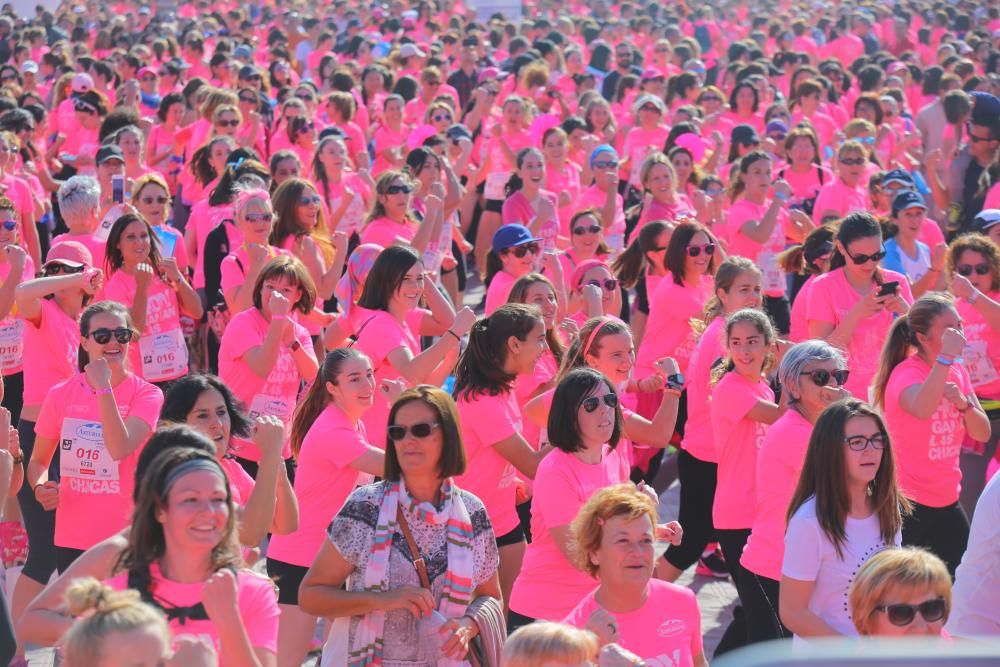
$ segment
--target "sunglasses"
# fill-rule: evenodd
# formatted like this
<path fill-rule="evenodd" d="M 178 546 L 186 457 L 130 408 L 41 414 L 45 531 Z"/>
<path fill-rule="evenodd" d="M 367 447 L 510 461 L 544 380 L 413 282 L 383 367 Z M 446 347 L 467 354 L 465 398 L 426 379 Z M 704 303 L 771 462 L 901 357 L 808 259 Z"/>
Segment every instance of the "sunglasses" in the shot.
<path fill-rule="evenodd" d="M 74 107 L 75 111 L 80 112 L 91 114 L 97 114 L 97 109 L 88 103 L 81 100 L 76 100 L 74 103 Z"/>
<path fill-rule="evenodd" d="M 870 444 L 873 449 L 878 450 L 882 450 L 885 445 L 885 435 L 881 433 L 877 433 L 870 438 L 863 436 L 854 436 L 845 438 L 845 442 L 851 450 L 858 452 L 862 452 L 866 450 Z"/>
<path fill-rule="evenodd" d="M 928 600 L 918 605 L 900 604 L 885 605 L 875 607 L 876 612 L 885 612 L 890 623 L 901 627 L 906 626 L 913 622 L 918 611 L 927 623 L 940 620 L 944 617 L 946 610 L 946 604 L 944 598 Z"/>
<path fill-rule="evenodd" d="M 303 126 L 299 131 L 300 134 L 305 134 L 310 132 L 315 129 L 315 124 L 311 122 Z"/>
<path fill-rule="evenodd" d="M 857 255 L 852 255 L 847 251 L 847 255 L 855 265 L 861 265 L 871 261 L 879 262 L 886 256 L 886 252 L 884 248 L 879 251 L 870 255 L 861 254 Z"/>
<path fill-rule="evenodd" d="M 159 77 L 164 77 L 169 75 L 169 72 L 165 71 L 159 71 L 158 74 Z"/>
<path fill-rule="evenodd" d="M 53 263 L 44 268 L 46 276 L 56 276 L 61 274 L 68 275 L 81 273 L 85 270 L 84 266 L 73 267 L 66 265 L 57 263 Z"/>
<path fill-rule="evenodd" d="M 453 118 L 449 115 L 434 115 L 431 119 L 435 122 L 441 122 L 445 121 L 450 122 Z"/>
<path fill-rule="evenodd" d="M 302 93 L 295 93 L 295 97 L 303 101 L 314 102 L 316 97 L 310 94 Z"/>
<path fill-rule="evenodd" d="M 17 228 L 18 224 L 16 220 L 5 220 L 2 224 L 4 230 L 8 231 L 12 231 Z"/>
<path fill-rule="evenodd" d="M 714 255 L 715 249 L 715 243 L 708 243 L 702 246 L 687 246 L 687 254 L 693 258 L 700 256 L 703 251 L 708 256 Z"/>
<path fill-rule="evenodd" d="M 787 136 L 783 133 L 776 133 L 772 134 L 769 134 L 768 137 L 769 138 L 775 141 L 784 141 L 786 137 Z"/>
<path fill-rule="evenodd" d="M 619 162 L 616 160 L 598 160 L 593 163 L 593 166 L 598 169 L 614 169 L 619 166 Z"/>
<path fill-rule="evenodd" d="M 816 386 L 823 387 L 827 386 L 832 376 L 838 386 L 843 386 L 847 382 L 850 372 L 849 370 L 841 369 L 830 371 L 823 369 L 816 369 L 816 370 L 800 373 L 801 376 L 809 376 L 812 381 Z"/>
<path fill-rule="evenodd" d="M 611 408 L 616 408 L 618 405 L 618 396 L 613 393 L 609 393 L 602 396 L 592 396 L 583 400 L 581 404 L 584 409 L 587 413 L 593 413 L 599 406 L 602 402 L 607 406 Z"/>
<path fill-rule="evenodd" d="M 652 104 L 645 104 L 639 108 L 640 111 L 650 111 L 659 113 L 659 109 L 656 105 Z"/>
<path fill-rule="evenodd" d="M 142 197 L 141 202 L 146 205 L 160 204 L 161 205 L 167 204 L 170 200 L 169 197 L 164 196 L 154 197 L 150 196 L 148 197 Z"/>
<path fill-rule="evenodd" d="M 142 82 L 152 82 L 156 81 L 156 77 L 154 76 L 147 75 L 140 78 L 141 83 Z"/>
<path fill-rule="evenodd" d="M 387 195 L 405 194 L 409 194 L 412 192 L 412 188 L 408 185 L 391 185 L 387 187 L 386 192 Z"/>
<path fill-rule="evenodd" d="M 864 158 L 843 158 L 839 159 L 839 163 L 845 166 L 859 166 L 863 165 L 865 161 Z"/>
<path fill-rule="evenodd" d="M 576 227 L 572 230 L 574 235 L 583 235 L 588 233 L 592 234 L 596 234 L 602 231 L 602 226 L 594 224 L 587 227 Z"/>
<path fill-rule="evenodd" d="M 216 124 L 220 127 L 232 127 L 234 128 L 238 126 L 240 121 L 236 119 L 232 119 L 230 120 L 219 120 Z"/>
<path fill-rule="evenodd" d="M 274 217 L 273 213 L 261 213 L 259 214 L 246 214 L 245 218 L 248 222 L 252 223 L 265 222 L 271 222 Z"/>
<path fill-rule="evenodd" d="M 504 249 L 505 253 L 513 254 L 517 258 L 522 258 L 529 253 L 533 254 L 537 254 L 540 250 L 538 243 L 529 243 Z"/>
<path fill-rule="evenodd" d="M 424 422 L 414 424 L 408 427 L 401 425 L 388 425 L 387 432 L 389 438 L 394 441 L 399 441 L 405 439 L 410 433 L 414 438 L 421 439 L 426 438 L 431 434 L 433 430 L 440 427 L 440 423 L 436 422 Z"/>
<path fill-rule="evenodd" d="M 302 206 L 315 205 L 319 205 L 321 202 L 321 198 L 317 195 L 310 196 L 304 196 L 300 198 L 299 204 Z"/>
<path fill-rule="evenodd" d="M 986 263 L 979 263 L 981 264 L 971 265 L 967 264 L 959 265 L 955 268 L 958 274 L 965 277 L 971 276 L 974 272 L 980 276 L 984 276 L 990 274 L 990 266 Z"/>
<path fill-rule="evenodd" d="M 118 328 L 114 329 L 100 328 L 93 331 L 89 334 L 98 345 L 104 345 L 110 342 L 112 335 L 118 343 L 125 344 L 131 341 L 133 337 L 133 331 L 127 328 Z"/>
<path fill-rule="evenodd" d="M 722 98 L 712 95 L 708 95 L 702 97 L 699 102 L 701 103 L 708 102 L 722 102 Z"/>
<path fill-rule="evenodd" d="M 610 279 L 598 280 L 596 279 L 594 280 L 587 281 L 586 285 L 593 285 L 598 287 L 602 287 L 609 292 L 613 292 L 617 289 L 619 280 L 615 279 Z"/>
<path fill-rule="evenodd" d="M 255 104 L 257 103 L 257 99 L 252 97 L 247 96 L 245 97 L 241 97 L 239 98 L 240 102 L 248 104 Z"/>

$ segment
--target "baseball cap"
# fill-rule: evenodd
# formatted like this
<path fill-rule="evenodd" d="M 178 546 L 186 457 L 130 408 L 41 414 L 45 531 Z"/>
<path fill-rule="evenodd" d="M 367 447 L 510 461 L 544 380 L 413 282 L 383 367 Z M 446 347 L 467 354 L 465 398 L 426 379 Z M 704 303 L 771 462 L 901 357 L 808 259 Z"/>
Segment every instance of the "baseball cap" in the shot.
<path fill-rule="evenodd" d="M 426 57 L 426 53 L 420 50 L 417 45 L 411 43 L 407 43 L 400 46 L 399 55 L 401 58 L 420 57 Z"/>
<path fill-rule="evenodd" d="M 747 145 L 756 143 L 760 143 L 760 138 L 756 130 L 753 126 L 746 124 L 739 124 L 732 129 L 731 136 L 732 143 Z"/>
<path fill-rule="evenodd" d="M 94 82 L 91 76 L 85 73 L 78 73 L 73 77 L 71 85 L 72 91 L 75 93 L 84 93 L 88 92 L 94 88 Z"/>
<path fill-rule="evenodd" d="M 881 185 L 884 186 L 893 183 L 900 183 L 907 186 L 912 187 L 915 185 L 913 178 L 905 171 L 901 169 L 893 169 L 884 175 L 881 181 Z"/>
<path fill-rule="evenodd" d="M 495 67 L 486 67 L 480 71 L 477 80 L 480 84 L 488 80 L 502 80 L 509 74 Z"/>
<path fill-rule="evenodd" d="M 996 128 L 1000 126 L 1000 99 L 989 93 L 980 91 L 976 91 L 970 94 L 973 99 L 973 106 L 971 114 L 971 120 L 973 124 Z"/>
<path fill-rule="evenodd" d="M 901 212 L 908 209 L 916 207 L 927 209 L 924 199 L 920 194 L 912 190 L 904 190 L 896 195 L 892 203 L 892 217 L 896 217 Z"/>
<path fill-rule="evenodd" d="M 637 111 L 647 104 L 652 104 L 659 110 L 661 114 L 665 111 L 665 102 L 657 96 L 646 94 L 638 96 L 632 107 Z"/>
<path fill-rule="evenodd" d="M 245 44 L 241 44 L 234 49 L 233 54 L 234 58 L 244 61 L 250 61 L 253 55 L 250 47 Z"/>
<path fill-rule="evenodd" d="M 463 138 L 472 139 L 472 135 L 468 128 L 462 124 L 453 124 L 446 129 L 445 134 L 448 139 L 455 140 Z"/>
<path fill-rule="evenodd" d="M 494 252 L 498 253 L 504 249 L 526 244 L 532 242 L 540 241 L 541 239 L 533 237 L 530 231 L 526 226 L 519 224 L 507 224 L 499 228 L 492 238 L 492 248 Z"/>
<path fill-rule="evenodd" d="M 977 214 L 974 219 L 972 225 L 972 231 L 977 232 L 984 233 L 992 227 L 1000 223 L 1000 209 L 984 209 Z"/>
<path fill-rule="evenodd" d="M 21 68 L 21 72 L 25 73 L 29 72 L 38 74 L 39 69 L 38 64 L 32 60 L 27 60 L 22 63 Z"/>
<path fill-rule="evenodd" d="M 247 81 L 254 77 L 258 77 L 261 76 L 259 70 L 252 65 L 243 65 L 238 72 L 238 79 L 240 80 Z"/>
<path fill-rule="evenodd" d="M 58 263 L 72 267 L 92 266 L 93 262 L 92 256 L 90 252 L 85 246 L 78 242 L 74 241 L 63 241 L 51 247 L 48 253 L 46 261 L 43 266 L 47 266 L 53 263 Z"/>
<path fill-rule="evenodd" d="M 782 120 L 772 120 L 766 124 L 766 133 L 769 137 L 773 133 L 780 133 L 783 135 L 787 135 L 788 131 L 788 127 Z"/>
<path fill-rule="evenodd" d="M 141 79 L 145 75 L 151 75 L 158 78 L 158 74 L 157 70 L 153 68 L 148 66 L 144 66 L 137 71 L 136 78 Z"/>
<path fill-rule="evenodd" d="M 110 160 L 115 159 L 119 160 L 124 164 L 125 161 L 122 150 L 117 145 L 109 144 L 100 147 L 97 152 L 95 160 L 96 164 L 100 165 Z"/>
<path fill-rule="evenodd" d="M 664 74 L 660 71 L 656 69 L 652 68 L 648 68 L 643 71 L 641 78 L 641 81 L 644 82 L 655 79 L 660 78 L 665 78 Z"/>

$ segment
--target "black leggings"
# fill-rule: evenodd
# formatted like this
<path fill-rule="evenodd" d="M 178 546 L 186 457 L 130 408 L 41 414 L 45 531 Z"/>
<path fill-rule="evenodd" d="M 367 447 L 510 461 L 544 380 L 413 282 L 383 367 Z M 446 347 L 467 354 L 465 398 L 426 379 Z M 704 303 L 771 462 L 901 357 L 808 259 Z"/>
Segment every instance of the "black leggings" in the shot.
<path fill-rule="evenodd" d="M 741 570 L 744 572 L 739 563 L 742 553 L 751 532 L 751 529 L 716 529 L 719 543 L 734 583 L 739 591 L 741 584 Z M 746 612 L 740 604 L 733 609 L 733 620 L 727 628 L 717 647 L 715 657 L 727 652 L 746 645 L 747 641 L 747 627 Z"/>
<path fill-rule="evenodd" d="M 764 310 L 769 316 L 777 332 L 782 335 L 787 335 L 790 330 L 790 305 L 788 300 L 785 296 L 780 297 L 764 296 Z"/>
<path fill-rule="evenodd" d="M 902 545 L 925 547 L 944 561 L 953 578 L 967 546 L 970 528 L 968 518 L 958 502 L 942 508 L 929 507 L 913 502 L 913 514 L 904 520 L 902 531 Z"/>
<path fill-rule="evenodd" d="M 680 484 L 680 499 L 678 520 L 684 529 L 682 544 L 678 546 L 670 545 L 664 556 L 667 562 L 679 570 L 685 570 L 698 561 L 709 542 L 713 540 L 715 533 L 712 516 L 712 511 L 717 483 L 717 464 L 703 461 L 691 455 L 687 451 L 681 450 L 678 455 L 678 472 Z"/>
<path fill-rule="evenodd" d="M 510 609 L 508 613 L 507 630 L 508 636 L 521 627 L 534 623 L 537 619 L 532 618 L 518 613 Z"/>
<path fill-rule="evenodd" d="M 29 544 L 28 556 L 22 574 L 43 585 L 49 581 L 51 574 L 57 570 L 56 550 L 54 545 L 55 511 L 44 510 L 35 498 L 33 489 L 26 481 L 18 491 L 17 497 Z M 32 454 L 35 441 L 35 423 L 21 419 L 17 425 L 21 448 L 25 461 L 25 469 Z M 57 446 L 49 467 L 49 480 L 55 481 L 59 480 L 59 450 Z"/>
<path fill-rule="evenodd" d="M 2 403 L 2 407 L 6 408 L 11 414 L 11 425 L 17 426 L 23 406 L 23 394 L 24 390 L 23 381 L 23 372 L 19 372 L 14 374 L 3 376 L 4 392 Z"/>
<path fill-rule="evenodd" d="M 775 639 L 790 638 L 791 634 L 781 621 L 779 613 L 779 594 L 780 582 L 757 574 L 740 565 L 740 574 L 738 580 L 738 591 L 741 603 L 744 608 L 744 616 L 747 627 L 747 642 L 751 644 Z"/>
<path fill-rule="evenodd" d="M 84 550 L 67 547 L 56 546 L 55 549 L 56 554 L 57 568 L 60 574 L 66 571 L 71 564 L 84 553 Z"/>

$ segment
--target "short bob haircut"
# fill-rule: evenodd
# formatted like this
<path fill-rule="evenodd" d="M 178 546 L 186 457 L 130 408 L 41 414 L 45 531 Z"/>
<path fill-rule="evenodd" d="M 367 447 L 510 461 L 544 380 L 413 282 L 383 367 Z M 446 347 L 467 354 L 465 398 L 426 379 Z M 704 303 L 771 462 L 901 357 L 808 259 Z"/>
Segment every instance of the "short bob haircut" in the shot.
<path fill-rule="evenodd" d="M 423 403 L 436 413 L 436 420 L 439 424 L 442 437 L 442 446 L 441 457 L 438 463 L 438 472 L 441 479 L 464 474 L 467 468 L 467 463 L 456 404 L 449 394 L 437 387 L 430 385 L 419 385 L 403 392 L 396 400 L 390 410 L 387 425 L 394 425 L 396 415 L 400 408 L 412 402 L 418 401 Z M 385 457 L 384 479 L 391 482 L 400 481 L 403 476 L 396 449 L 395 443 L 391 438 L 387 438 Z"/>
<path fill-rule="evenodd" d="M 825 341 L 821 340 L 807 340 L 794 345 L 786 351 L 778 368 L 778 378 L 783 389 L 788 392 L 788 399 L 789 405 L 796 405 L 801 399 L 795 397 L 792 390 L 801 396 L 801 379 L 805 366 L 812 362 L 834 361 L 839 369 L 847 369 L 846 360 L 842 352 Z"/>
<path fill-rule="evenodd" d="M 210 374 L 196 373 L 183 376 L 172 382 L 166 392 L 160 414 L 160 423 L 185 424 L 190 413 L 203 393 L 213 390 L 217 391 L 222 397 L 230 417 L 230 432 L 232 437 L 247 438 L 251 436 L 253 423 L 245 413 L 232 391 L 219 377 Z"/>
<path fill-rule="evenodd" d="M 902 589 L 909 591 L 928 591 L 945 600 L 945 615 L 942 622 L 947 622 L 951 610 L 952 594 L 951 578 L 944 562 L 937 556 L 921 548 L 906 547 L 886 549 L 875 554 L 860 568 L 851 584 L 849 599 L 852 620 L 860 635 L 871 635 L 877 606 L 894 603 L 891 597 Z"/>
<path fill-rule="evenodd" d="M 264 283 L 269 280 L 285 278 L 300 288 L 303 293 L 297 302 L 292 307 L 304 314 L 310 313 L 314 306 L 317 296 L 316 288 L 306 268 L 297 257 L 286 255 L 280 255 L 272 259 L 262 268 L 254 286 L 253 297 L 253 304 L 258 310 L 262 309 L 262 292 Z"/>
<path fill-rule="evenodd" d="M 598 392 L 603 395 L 602 385 L 607 386 L 607 392 L 617 395 L 614 384 L 598 371 L 588 367 L 571 369 L 556 386 L 547 424 L 549 441 L 555 447 L 567 453 L 573 453 L 581 450 L 583 446 L 579 429 L 578 412 L 584 400 Z M 620 403 L 615 409 L 615 424 L 608 444 L 613 449 L 617 446 L 623 431 L 624 419 Z"/>
<path fill-rule="evenodd" d="M 705 234 L 709 238 L 709 243 L 715 244 L 718 250 L 717 240 L 709 230 L 701 224 L 692 222 L 682 222 L 676 226 L 670 238 L 664 260 L 665 267 L 670 273 L 675 284 L 680 285 L 684 284 L 686 258 L 688 246 L 695 235 L 700 232 Z M 710 260 L 707 275 L 714 275 L 716 267 L 716 255 L 713 254 Z"/>
<path fill-rule="evenodd" d="M 501 663 L 504 667 L 536 667 L 540 665 L 566 665 L 594 664 L 599 650 L 597 638 L 592 632 L 564 624 L 547 621 L 537 621 L 520 628 L 509 637 L 503 647 Z"/>
<path fill-rule="evenodd" d="M 609 519 L 621 516 L 631 521 L 646 516 L 654 532 L 657 520 L 657 507 L 649 496 L 641 492 L 631 482 L 606 487 L 596 492 L 581 508 L 571 525 L 572 549 L 575 565 L 580 569 L 596 579 L 600 569 L 590 556 L 600 550 L 603 534 L 603 527 Z"/>
<path fill-rule="evenodd" d="M 402 284 L 407 272 L 422 260 L 420 256 L 413 247 L 392 245 L 386 248 L 378 255 L 367 276 L 362 294 L 358 301 L 358 305 L 369 310 L 378 310 L 387 311 L 392 297 Z"/>

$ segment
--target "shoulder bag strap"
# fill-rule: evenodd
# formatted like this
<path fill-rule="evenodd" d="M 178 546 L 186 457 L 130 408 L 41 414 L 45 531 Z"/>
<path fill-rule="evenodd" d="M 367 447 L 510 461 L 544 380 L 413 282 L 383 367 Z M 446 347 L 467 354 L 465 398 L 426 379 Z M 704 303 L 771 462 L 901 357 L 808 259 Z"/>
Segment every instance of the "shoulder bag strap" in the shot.
<path fill-rule="evenodd" d="M 415 569 L 416 569 L 422 585 L 427 590 L 431 589 L 430 581 L 427 572 L 425 561 L 413 537 L 405 517 L 401 505 L 397 509 L 397 522 L 410 551 Z"/>

